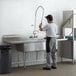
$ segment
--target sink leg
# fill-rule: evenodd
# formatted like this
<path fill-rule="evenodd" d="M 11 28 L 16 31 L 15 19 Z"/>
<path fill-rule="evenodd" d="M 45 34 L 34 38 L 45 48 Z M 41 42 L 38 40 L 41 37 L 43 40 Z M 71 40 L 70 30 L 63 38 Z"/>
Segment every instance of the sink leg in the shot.
<path fill-rule="evenodd" d="M 19 53 L 17 49 L 17 53 L 18 61 L 18 70 L 19 68 Z"/>
<path fill-rule="evenodd" d="M 24 66 L 24 70 L 25 68 L 25 52 L 23 50 L 23 56 Z"/>
<path fill-rule="evenodd" d="M 62 55 L 61 57 L 61 64 L 62 62 Z"/>
<path fill-rule="evenodd" d="M 38 59 L 38 51 L 36 51 L 36 63 Z"/>
<path fill-rule="evenodd" d="M 74 59 L 72 59 L 72 63 L 74 64 Z"/>

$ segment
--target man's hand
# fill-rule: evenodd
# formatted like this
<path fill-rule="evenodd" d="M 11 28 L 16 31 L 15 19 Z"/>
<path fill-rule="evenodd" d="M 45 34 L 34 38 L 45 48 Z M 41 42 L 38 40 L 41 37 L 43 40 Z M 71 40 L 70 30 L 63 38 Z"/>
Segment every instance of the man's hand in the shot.
<path fill-rule="evenodd" d="M 39 26 L 40 31 L 44 30 L 42 28 L 42 23 L 40 23 Z"/>
<path fill-rule="evenodd" d="M 39 26 L 39 28 L 42 27 L 42 23 L 40 23 Z"/>

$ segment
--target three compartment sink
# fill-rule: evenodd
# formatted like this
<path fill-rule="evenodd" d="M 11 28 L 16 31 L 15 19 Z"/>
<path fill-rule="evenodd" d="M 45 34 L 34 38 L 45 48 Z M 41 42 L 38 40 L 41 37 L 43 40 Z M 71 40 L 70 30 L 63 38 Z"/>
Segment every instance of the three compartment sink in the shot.
<path fill-rule="evenodd" d="M 41 50 L 45 49 L 45 45 L 44 47 L 45 43 L 45 39 L 37 38 L 31 38 L 19 37 L 13 36 L 15 37 L 3 37 L 3 42 L 8 44 L 12 44 L 15 45 L 15 46 L 18 51 L 24 51 L 25 50 L 30 51 L 34 51 L 36 49 L 37 50 Z"/>

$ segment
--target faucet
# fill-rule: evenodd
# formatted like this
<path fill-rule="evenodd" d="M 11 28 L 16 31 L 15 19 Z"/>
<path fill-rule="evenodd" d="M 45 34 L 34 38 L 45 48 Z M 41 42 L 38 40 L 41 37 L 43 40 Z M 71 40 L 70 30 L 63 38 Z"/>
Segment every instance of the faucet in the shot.
<path fill-rule="evenodd" d="M 33 32 L 34 38 L 35 38 L 39 37 L 36 35 L 39 31 L 38 30 L 34 30 Z"/>
<path fill-rule="evenodd" d="M 36 20 L 37 12 L 39 8 L 42 8 L 43 11 L 41 19 L 41 24 L 42 22 L 44 13 L 44 9 L 43 6 L 38 6 L 35 12 L 35 22 L 33 34 L 34 34 L 34 38 L 36 38 L 36 33 L 37 35 L 38 30 L 36 30 Z"/>
<path fill-rule="evenodd" d="M 30 25 L 35 27 L 34 28 L 33 34 L 34 36 L 35 37 L 31 36 L 29 37 L 32 38 L 37 38 L 37 35 L 36 34 L 40 31 L 36 30 L 36 20 L 37 12 L 39 8 L 42 8 L 43 11 L 41 19 L 41 23 L 42 23 L 44 12 L 44 8 L 42 6 L 38 6 L 35 12 L 35 25 Z"/>
<path fill-rule="evenodd" d="M 36 20 L 37 12 L 39 8 L 42 8 L 43 12 L 42 14 L 41 21 L 42 23 L 44 13 L 44 9 L 43 6 L 38 6 L 35 12 L 35 22 L 34 31 L 36 27 Z"/>

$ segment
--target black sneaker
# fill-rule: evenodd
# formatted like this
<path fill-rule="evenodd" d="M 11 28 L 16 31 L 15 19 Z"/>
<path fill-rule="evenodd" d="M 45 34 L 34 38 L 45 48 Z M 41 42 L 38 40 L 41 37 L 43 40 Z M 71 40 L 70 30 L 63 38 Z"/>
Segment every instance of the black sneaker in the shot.
<path fill-rule="evenodd" d="M 52 69 L 57 69 L 57 67 L 55 66 L 51 66 Z"/>
<path fill-rule="evenodd" d="M 51 68 L 47 67 L 43 67 L 43 70 L 51 70 Z"/>

